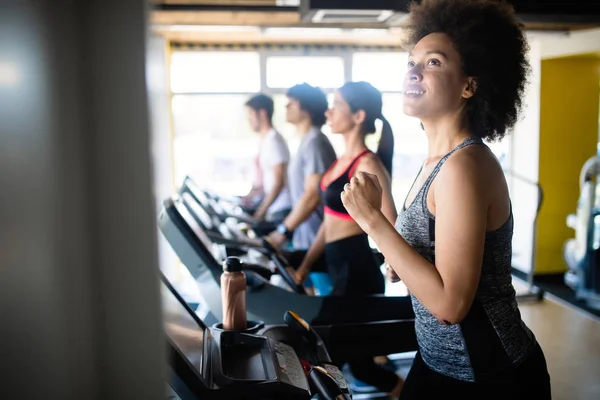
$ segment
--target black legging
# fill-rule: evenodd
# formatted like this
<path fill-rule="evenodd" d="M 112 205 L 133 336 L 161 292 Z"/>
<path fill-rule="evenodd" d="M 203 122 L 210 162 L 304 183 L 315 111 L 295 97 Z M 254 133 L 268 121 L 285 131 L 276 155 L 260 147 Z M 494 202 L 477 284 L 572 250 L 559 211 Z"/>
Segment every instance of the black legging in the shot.
<path fill-rule="evenodd" d="M 306 256 L 307 250 L 299 250 L 287 251 L 283 250 L 281 252 L 288 262 L 290 266 L 297 270 Z M 329 272 L 327 266 L 326 253 L 321 254 L 311 267 L 311 272 Z M 373 252 L 376 264 L 380 265 L 384 262 L 384 258 L 382 254 L 378 252 Z"/>
<path fill-rule="evenodd" d="M 298 269 L 305 257 L 308 250 L 301 250 L 285 251 L 285 250 L 281 252 L 288 262 L 291 267 L 295 269 Z M 311 268 L 311 272 L 327 272 L 326 262 L 324 253 L 314 263 Z"/>

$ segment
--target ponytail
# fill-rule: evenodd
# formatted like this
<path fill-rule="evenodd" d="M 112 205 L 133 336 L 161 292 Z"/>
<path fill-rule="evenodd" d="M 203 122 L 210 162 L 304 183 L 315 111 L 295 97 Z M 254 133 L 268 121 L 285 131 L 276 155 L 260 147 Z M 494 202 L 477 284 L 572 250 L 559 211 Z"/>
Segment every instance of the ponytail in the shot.
<path fill-rule="evenodd" d="M 382 115 L 378 118 L 383 122 L 383 126 L 379 143 L 377 149 L 376 153 L 382 162 L 384 166 L 390 175 L 392 175 L 392 168 L 394 148 L 394 139 L 393 132 L 391 126 L 387 120 Z"/>
<path fill-rule="evenodd" d="M 385 168 L 391 177 L 394 148 L 394 138 L 391 126 L 387 120 L 382 115 L 382 93 L 369 83 L 364 81 L 356 82 L 351 81 L 346 83 L 338 89 L 339 92 L 349 106 L 352 113 L 362 110 L 366 113 L 361 129 L 365 135 L 375 133 L 376 129 L 375 120 L 379 119 L 383 122 L 383 126 L 380 139 L 376 153 Z"/>

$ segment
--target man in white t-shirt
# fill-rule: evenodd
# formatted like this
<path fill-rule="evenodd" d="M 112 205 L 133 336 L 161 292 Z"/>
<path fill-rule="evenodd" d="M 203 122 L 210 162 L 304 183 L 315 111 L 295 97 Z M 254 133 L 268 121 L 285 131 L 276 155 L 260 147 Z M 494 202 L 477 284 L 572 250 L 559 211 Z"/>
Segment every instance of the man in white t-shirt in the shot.
<path fill-rule="evenodd" d="M 265 229 L 269 231 L 267 225 L 276 226 L 285 218 L 292 208 L 290 192 L 287 183 L 287 168 L 290 158 L 290 153 L 286 142 L 282 135 L 273 128 L 272 121 L 274 106 L 273 101 L 270 97 L 263 94 L 257 94 L 248 100 L 245 105 L 248 113 L 249 124 L 254 131 L 260 135 L 259 151 L 255 161 L 256 177 L 251 194 L 262 194 L 262 200 L 253 215 L 256 220 L 266 222 Z"/>

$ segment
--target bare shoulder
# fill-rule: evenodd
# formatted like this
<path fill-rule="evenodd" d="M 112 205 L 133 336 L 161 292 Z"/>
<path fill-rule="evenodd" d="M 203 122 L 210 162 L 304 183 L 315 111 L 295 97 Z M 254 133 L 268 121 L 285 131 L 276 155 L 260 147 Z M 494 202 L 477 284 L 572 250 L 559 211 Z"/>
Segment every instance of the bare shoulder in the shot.
<path fill-rule="evenodd" d="M 476 145 L 472 145 L 458 151 L 449 158 L 440 172 L 440 176 L 450 179 L 456 178 L 462 180 L 467 180 L 484 185 L 489 184 L 493 184 L 495 180 L 504 176 L 499 162 L 494 154 L 487 146 Z"/>
<path fill-rule="evenodd" d="M 508 186 L 500 163 L 489 147 L 478 145 L 472 145 L 458 151 L 450 157 L 444 165 L 434 183 L 434 194 L 451 197 L 456 196 L 466 202 L 470 201 L 485 205 L 493 211 L 489 222 L 490 226 L 495 226 L 498 221 L 503 221 L 509 209 L 509 199 Z"/>
<path fill-rule="evenodd" d="M 370 152 L 361 157 L 356 166 L 356 170 L 359 171 L 361 170 L 367 172 L 378 175 L 378 176 L 382 175 L 387 177 L 387 172 L 380 159 L 375 153 Z"/>

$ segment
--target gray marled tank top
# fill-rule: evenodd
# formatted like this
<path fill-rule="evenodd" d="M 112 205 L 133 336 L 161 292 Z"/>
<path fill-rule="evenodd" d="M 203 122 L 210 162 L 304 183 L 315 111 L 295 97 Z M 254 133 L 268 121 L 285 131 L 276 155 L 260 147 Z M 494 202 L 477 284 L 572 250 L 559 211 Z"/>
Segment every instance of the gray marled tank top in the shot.
<path fill-rule="evenodd" d="M 518 309 L 511 277 L 511 247 L 513 228 L 513 217 L 511 209 L 510 217 L 498 230 L 486 232 L 482 271 L 474 302 L 466 317 L 459 325 L 445 325 L 438 321 L 415 297 L 411 295 L 415 316 L 415 328 L 421 356 L 428 367 L 437 372 L 456 379 L 469 382 L 493 380 L 510 373 L 535 347 L 535 336 L 522 321 Z M 479 138 L 468 138 L 440 160 L 408 208 L 401 211 L 395 225 L 396 229 L 413 248 L 426 259 L 435 265 L 435 217 L 427 208 L 427 194 L 431 184 L 447 159 L 456 151 L 472 144 L 485 145 Z"/>

